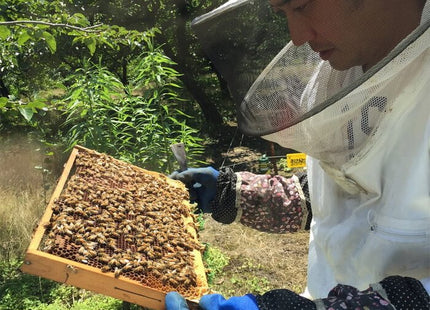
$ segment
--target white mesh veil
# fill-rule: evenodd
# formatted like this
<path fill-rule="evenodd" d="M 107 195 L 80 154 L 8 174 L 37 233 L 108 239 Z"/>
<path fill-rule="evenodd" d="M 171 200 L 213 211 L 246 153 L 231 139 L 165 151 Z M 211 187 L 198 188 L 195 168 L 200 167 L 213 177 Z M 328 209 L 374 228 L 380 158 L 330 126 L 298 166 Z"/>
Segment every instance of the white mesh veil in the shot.
<path fill-rule="evenodd" d="M 221 31 L 225 27 L 231 31 L 233 25 L 224 24 L 224 17 L 236 17 L 262 1 L 230 1 L 214 14 L 209 13 L 192 23 L 203 44 L 211 41 L 206 46 L 209 56 L 226 79 L 238 106 L 238 126 L 245 134 L 262 136 L 283 146 L 307 153 L 327 165 L 338 168 L 359 154 L 366 141 L 376 133 L 384 117 L 397 102 L 408 83 L 404 79 L 420 76 L 419 72 L 425 70 L 417 65 L 422 58 L 428 57 L 430 43 L 429 22 L 429 3 L 427 3 L 423 13 L 421 25 L 398 45 L 391 53 L 363 75 L 359 67 L 343 71 L 338 71 L 331 68 L 328 62 L 321 61 L 318 54 L 312 51 L 307 44 L 297 48 L 289 43 L 270 61 L 255 61 L 250 65 L 244 67 L 244 63 L 250 64 L 247 51 L 240 52 L 229 62 L 224 61 L 230 56 L 228 46 L 236 44 L 234 40 L 226 45 L 222 43 L 223 53 L 217 53 L 217 44 L 225 39 Z M 208 29 L 217 29 L 216 40 L 208 39 Z M 257 38 L 252 36 L 253 31 L 247 31 L 248 38 L 253 42 Z M 253 83 L 249 82 L 255 72 L 261 72 Z M 271 55 L 256 52 L 254 58 Z M 248 78 L 244 80 L 242 73 L 248 73 Z M 346 80 L 355 82 L 344 85 Z M 254 23 L 252 28 L 259 28 Z M 265 45 L 260 42 L 258 46 Z"/>
<path fill-rule="evenodd" d="M 284 78 L 276 74 L 276 69 L 271 69 L 266 75 L 262 74 L 251 88 L 242 103 L 239 112 L 242 120 L 240 129 L 251 134 L 261 134 L 266 139 L 276 142 L 280 145 L 302 151 L 321 161 L 324 165 L 339 168 L 346 162 L 361 155 L 366 142 L 375 135 L 384 119 L 396 105 L 414 104 L 414 95 L 404 96 L 405 92 L 419 85 L 423 78 L 428 83 L 428 68 L 422 68 L 423 59 L 429 58 L 430 36 L 428 11 L 425 10 L 422 24 L 406 38 L 385 58 L 363 75 L 360 74 L 361 68 L 353 68 L 347 71 L 337 71 L 331 68 L 328 62 L 320 62 L 317 69 L 319 74 L 314 75 L 303 93 L 300 101 L 290 101 L 280 109 L 283 114 L 279 111 L 271 112 L 273 99 L 262 98 L 261 93 L 270 92 L 267 80 L 274 81 Z M 355 74 L 360 77 L 345 87 L 340 82 L 355 79 L 344 75 Z M 262 126 L 246 126 L 252 118 L 252 124 L 265 124 Z M 271 65 L 276 68 L 279 63 L 276 59 Z M 262 115 L 258 115 L 258 111 L 267 111 Z M 279 95 L 278 101 L 282 101 L 282 94 Z M 308 90 L 319 90 L 314 94 Z M 280 52 L 279 59 L 285 55 Z M 266 105 L 260 107 L 262 101 Z M 319 87 L 313 87 L 319 82 Z M 333 92 L 327 93 L 327 89 Z"/>

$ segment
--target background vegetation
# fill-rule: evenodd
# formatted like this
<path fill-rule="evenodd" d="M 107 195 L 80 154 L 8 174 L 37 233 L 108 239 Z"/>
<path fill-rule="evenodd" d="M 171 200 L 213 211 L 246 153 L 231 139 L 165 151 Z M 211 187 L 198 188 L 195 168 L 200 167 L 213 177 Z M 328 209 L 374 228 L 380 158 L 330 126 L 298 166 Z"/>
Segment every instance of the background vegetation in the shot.
<path fill-rule="evenodd" d="M 222 4 L 225 0 L 109 0 L 0 0 L 0 198 L 0 309 L 119 309 L 124 306 L 120 301 L 62 285 L 40 278 L 22 274 L 18 270 L 33 230 L 45 207 L 70 149 L 79 144 L 140 166 L 167 174 L 177 169 L 169 145 L 180 141 L 185 143 L 190 166 L 207 164 L 207 146 L 216 139 L 216 132 L 223 132 L 224 125 L 234 120 L 234 103 L 225 79 L 208 58 L 209 51 L 202 47 L 190 25 L 194 18 Z M 272 15 L 267 0 L 256 0 L 255 7 L 263 7 L 259 15 L 245 14 L 236 19 L 234 24 L 224 28 L 236 31 L 226 34 L 228 41 L 240 49 L 246 47 L 237 43 L 250 33 L 250 26 L 264 22 L 265 32 L 256 33 L 265 44 L 251 47 L 261 51 L 263 47 L 276 53 L 286 40 L 285 21 Z M 224 294 L 235 294 L 235 285 L 258 292 L 272 285 L 254 277 L 247 283 L 238 274 L 231 281 L 232 287 L 226 287 Z M 217 282 L 217 277 L 231 258 L 213 248 L 206 260 L 212 265 L 210 278 Z M 240 262 L 242 273 L 245 269 L 254 270 L 258 264 Z M 254 62 L 248 71 L 252 76 L 263 63 Z"/>

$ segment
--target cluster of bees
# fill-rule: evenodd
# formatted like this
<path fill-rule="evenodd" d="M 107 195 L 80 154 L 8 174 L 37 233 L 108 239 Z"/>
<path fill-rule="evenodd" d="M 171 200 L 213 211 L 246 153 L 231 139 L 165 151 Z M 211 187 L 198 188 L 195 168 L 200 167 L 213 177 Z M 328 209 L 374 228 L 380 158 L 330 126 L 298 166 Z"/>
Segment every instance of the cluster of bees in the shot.
<path fill-rule="evenodd" d="M 166 290 L 174 289 L 185 294 L 188 289 L 199 284 L 194 267 L 195 251 L 203 251 L 203 247 L 195 237 L 196 221 L 189 204 L 183 202 L 188 201 L 188 193 L 185 188 L 172 186 L 164 176 L 147 173 L 143 170 L 115 159 L 104 154 L 80 150 L 75 161 L 76 170 L 67 183 L 66 187 L 52 207 L 53 213 L 49 224 L 45 225 L 46 231 L 42 250 L 70 259 L 95 266 L 103 272 L 113 272 L 116 278 L 121 275 L 139 280 L 145 285 L 162 287 Z M 192 218 L 187 222 L 183 220 Z"/>

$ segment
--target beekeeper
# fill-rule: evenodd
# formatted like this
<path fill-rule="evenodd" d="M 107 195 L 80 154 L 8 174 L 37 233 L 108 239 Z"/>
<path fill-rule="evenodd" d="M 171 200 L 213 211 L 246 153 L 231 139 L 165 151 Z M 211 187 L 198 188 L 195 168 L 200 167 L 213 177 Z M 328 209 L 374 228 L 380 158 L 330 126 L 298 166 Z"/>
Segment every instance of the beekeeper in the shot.
<path fill-rule="evenodd" d="M 238 125 L 245 134 L 261 136 L 270 141 L 308 154 L 307 166 L 312 215 L 308 261 L 307 289 L 301 296 L 286 289 L 275 290 L 256 296 L 251 294 L 226 299 L 217 294 L 205 295 L 199 303 L 202 309 L 366 309 L 429 309 L 430 273 L 430 96 L 430 3 L 424 0 L 270 0 L 273 10 L 287 16 L 291 40 L 264 68 L 243 94 L 233 79 L 247 72 L 231 66 L 222 67 L 222 48 L 209 43 L 209 55 L 229 84 L 233 96 L 238 103 Z M 210 168 L 193 168 L 172 176 L 179 180 L 197 182 L 200 203 L 222 221 L 241 220 L 243 213 L 260 215 L 252 210 L 249 202 L 244 211 L 241 196 L 245 192 L 240 173 Z M 228 3 L 197 20 L 195 30 L 208 29 L 227 15 L 240 16 L 239 9 L 255 6 L 258 1 L 236 0 Z M 174 292 L 166 295 L 166 309 L 187 309 L 181 296 Z M 255 191 L 267 191 L 267 187 L 254 186 Z M 292 186 L 300 192 L 300 186 L 293 182 Z M 291 203 L 277 207 L 288 209 Z M 304 220 L 306 214 L 300 214 L 300 221 Z M 214 198 L 214 204 L 207 205 Z"/>

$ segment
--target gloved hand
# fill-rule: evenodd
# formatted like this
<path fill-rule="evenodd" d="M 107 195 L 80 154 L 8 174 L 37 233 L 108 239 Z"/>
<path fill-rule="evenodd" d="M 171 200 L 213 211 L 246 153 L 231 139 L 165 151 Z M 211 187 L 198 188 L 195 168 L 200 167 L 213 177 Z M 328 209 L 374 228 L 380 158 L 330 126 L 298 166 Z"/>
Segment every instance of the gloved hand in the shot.
<path fill-rule="evenodd" d="M 250 294 L 245 295 L 240 297 L 232 297 L 226 300 L 222 295 L 218 294 L 211 294 L 203 296 L 200 300 L 199 307 L 204 310 L 258 310 L 257 303 L 254 295 Z M 166 295 L 165 300 L 166 310 L 187 310 L 189 309 L 184 298 L 176 292 L 171 292 Z"/>
<path fill-rule="evenodd" d="M 190 192 L 190 200 L 197 203 L 199 209 L 206 213 L 211 212 L 210 205 L 211 200 L 215 199 L 216 191 L 217 179 L 220 172 L 211 167 L 206 167 L 204 168 L 188 168 L 187 170 L 180 172 L 176 171 L 168 176 L 172 179 L 178 180 L 184 183 L 188 188 Z"/>

